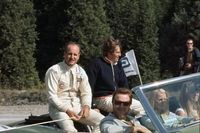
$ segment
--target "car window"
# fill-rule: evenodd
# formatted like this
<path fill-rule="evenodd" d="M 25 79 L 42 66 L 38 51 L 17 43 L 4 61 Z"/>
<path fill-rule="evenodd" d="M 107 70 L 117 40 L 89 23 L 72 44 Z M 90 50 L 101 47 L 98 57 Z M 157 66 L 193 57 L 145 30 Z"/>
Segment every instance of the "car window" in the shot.
<path fill-rule="evenodd" d="M 178 82 L 170 82 L 163 84 L 159 84 L 152 87 L 152 86 L 146 89 L 144 89 L 144 93 L 147 99 L 159 120 L 167 130 L 170 130 L 178 128 L 185 126 L 190 125 L 199 121 L 200 119 L 200 76 L 195 76 L 197 77 L 180 80 L 176 81 Z"/>

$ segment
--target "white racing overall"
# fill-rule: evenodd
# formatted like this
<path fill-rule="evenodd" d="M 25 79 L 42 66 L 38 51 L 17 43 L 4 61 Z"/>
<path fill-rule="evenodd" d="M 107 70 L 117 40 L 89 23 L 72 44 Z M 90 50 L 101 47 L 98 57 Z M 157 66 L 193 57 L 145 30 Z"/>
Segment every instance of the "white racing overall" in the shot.
<path fill-rule="evenodd" d="M 85 105 L 87 105 L 91 108 L 92 97 L 91 88 L 88 81 L 88 78 L 83 68 L 78 65 L 77 64 L 71 67 L 70 67 L 63 61 L 51 67 L 47 70 L 45 78 L 45 82 L 47 90 L 47 94 L 49 103 L 49 113 L 52 119 L 55 120 L 67 118 L 63 121 L 57 122 L 59 126 L 63 129 L 68 132 L 77 132 L 77 131 L 74 126 L 73 122 L 69 117 L 66 112 L 68 109 L 73 111 L 77 113 L 77 114 L 81 111 L 81 107 Z M 91 109 L 90 108 L 89 117 L 80 119 L 80 122 L 88 125 L 93 126 L 93 132 L 100 132 L 99 130 L 99 126 L 100 122 L 104 117 L 104 116 L 97 112 Z"/>

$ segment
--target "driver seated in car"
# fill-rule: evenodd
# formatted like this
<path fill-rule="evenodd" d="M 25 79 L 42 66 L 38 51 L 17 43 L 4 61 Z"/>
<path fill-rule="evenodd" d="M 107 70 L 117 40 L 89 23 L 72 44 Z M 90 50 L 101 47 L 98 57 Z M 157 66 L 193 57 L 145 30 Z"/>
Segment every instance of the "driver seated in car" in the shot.
<path fill-rule="evenodd" d="M 183 117 L 176 115 L 176 114 L 169 111 L 169 102 L 168 97 L 169 99 L 168 93 L 163 89 L 157 89 L 159 90 L 154 90 L 152 94 L 153 94 L 152 97 L 152 105 L 155 111 L 158 115 L 161 120 L 164 124 L 165 126 L 170 127 L 178 126 L 179 124 L 188 123 L 193 119 L 190 117 Z"/>

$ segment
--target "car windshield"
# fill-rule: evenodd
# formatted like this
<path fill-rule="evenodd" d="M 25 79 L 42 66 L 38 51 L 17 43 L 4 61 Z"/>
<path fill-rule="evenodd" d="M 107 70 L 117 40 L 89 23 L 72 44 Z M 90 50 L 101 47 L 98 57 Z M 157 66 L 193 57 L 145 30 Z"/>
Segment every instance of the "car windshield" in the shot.
<path fill-rule="evenodd" d="M 170 130 L 178 128 L 183 127 L 199 122 L 200 116 L 200 74 L 198 74 L 194 76 L 183 76 L 183 78 L 175 78 L 171 80 L 166 80 L 162 82 L 155 82 L 141 89 L 143 94 L 147 97 L 148 102 L 147 102 L 155 114 L 156 117 L 162 124 L 167 130 Z"/>

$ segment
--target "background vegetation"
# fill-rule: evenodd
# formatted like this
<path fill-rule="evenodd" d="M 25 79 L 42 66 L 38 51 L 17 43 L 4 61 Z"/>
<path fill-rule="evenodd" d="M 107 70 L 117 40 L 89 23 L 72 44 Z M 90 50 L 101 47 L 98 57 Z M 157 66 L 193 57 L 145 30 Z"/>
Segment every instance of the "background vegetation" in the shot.
<path fill-rule="evenodd" d="M 46 70 L 52 65 L 62 60 L 63 56 L 62 47 L 64 42 L 75 41 L 81 44 L 82 50 L 82 55 L 79 63 L 84 67 L 86 67 L 90 59 L 100 55 L 102 41 L 107 37 L 111 35 L 121 40 L 123 45 L 123 53 L 131 49 L 134 49 L 138 63 L 143 82 L 146 83 L 160 79 L 178 76 L 178 60 L 182 53 L 185 47 L 185 40 L 187 36 L 191 36 L 195 38 L 197 48 L 200 44 L 200 0 L 112 0 L 27 0 L 0 0 L 0 7 L 0 88 L 18 89 L 43 88 L 42 85 Z M 139 84 L 138 77 L 134 76 L 129 78 L 130 82 L 133 86 Z"/>

